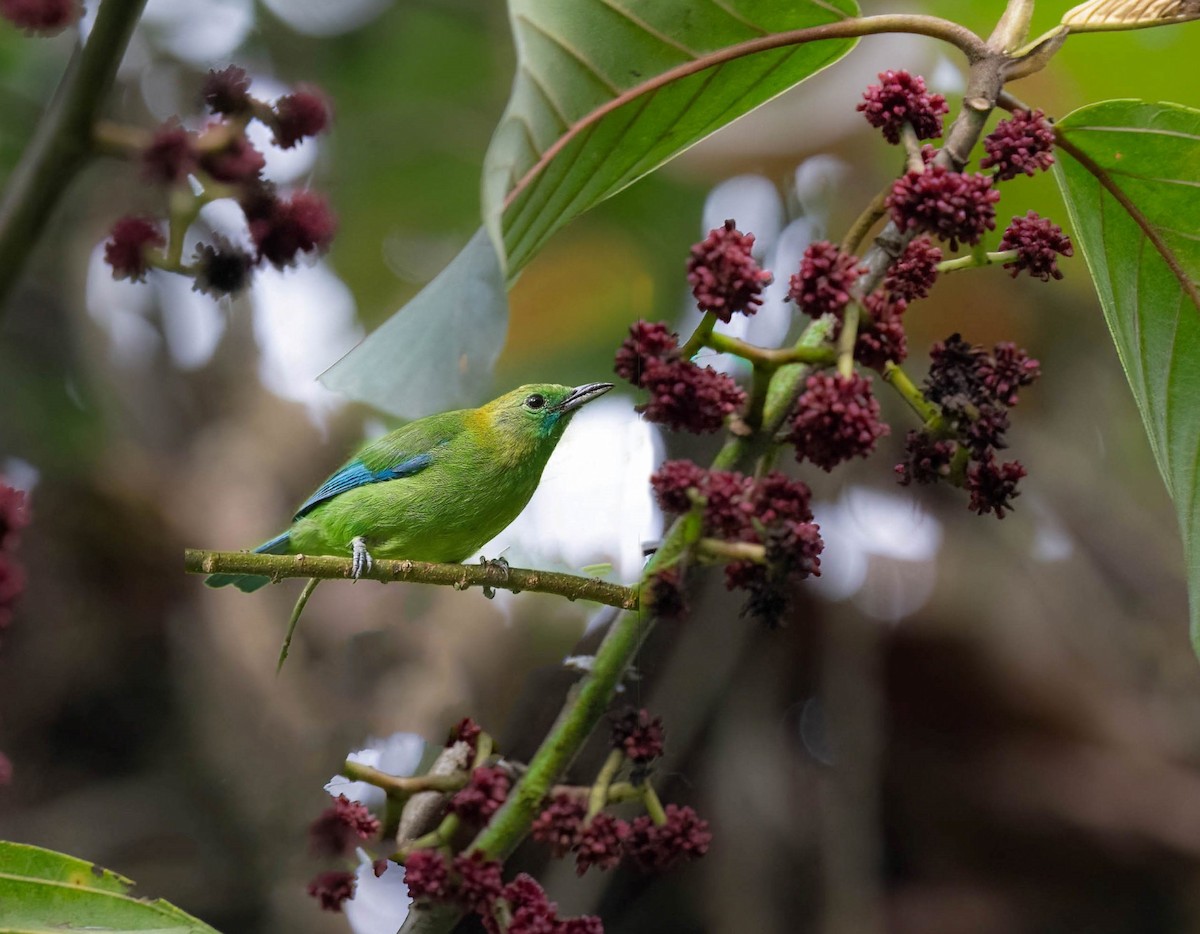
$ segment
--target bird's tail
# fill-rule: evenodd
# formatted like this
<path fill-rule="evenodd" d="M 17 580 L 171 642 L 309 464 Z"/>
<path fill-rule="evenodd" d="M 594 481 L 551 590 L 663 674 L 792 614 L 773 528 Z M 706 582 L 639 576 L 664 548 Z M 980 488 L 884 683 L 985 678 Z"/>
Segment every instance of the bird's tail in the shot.
<path fill-rule="evenodd" d="M 231 585 L 246 593 L 253 592 L 271 582 L 270 577 L 258 575 L 236 574 L 226 574 L 217 573 L 208 576 L 205 580 L 206 585 L 216 588 Z M 264 554 L 281 555 L 289 553 L 290 544 L 289 540 L 290 532 L 285 532 L 254 549 L 255 553 Z"/>

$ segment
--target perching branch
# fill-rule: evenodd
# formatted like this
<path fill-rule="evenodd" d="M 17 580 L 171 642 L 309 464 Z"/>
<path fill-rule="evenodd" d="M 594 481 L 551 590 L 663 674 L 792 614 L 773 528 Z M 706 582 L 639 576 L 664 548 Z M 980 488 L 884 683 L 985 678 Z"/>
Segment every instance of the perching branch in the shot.
<path fill-rule="evenodd" d="M 554 594 L 571 600 L 582 599 L 626 610 L 637 610 L 638 594 L 636 589 L 598 579 L 558 572 L 504 567 L 494 562 L 480 565 L 444 564 L 404 560 L 376 559 L 371 570 L 361 578 L 383 582 L 398 581 L 450 586 L 461 591 L 472 586 L 510 590 L 515 593 L 525 591 Z M 185 553 L 185 570 L 190 573 L 206 574 L 219 573 L 264 575 L 276 581 L 288 578 L 349 579 L 352 575 L 350 559 L 330 556 L 270 555 L 241 552 L 219 552 L 189 549 Z"/>
<path fill-rule="evenodd" d="M 0 308 L 18 279 L 29 254 L 56 205 L 92 152 L 93 127 L 146 0 L 103 0 L 85 47 L 76 51 L 48 109 L 0 195 Z"/>

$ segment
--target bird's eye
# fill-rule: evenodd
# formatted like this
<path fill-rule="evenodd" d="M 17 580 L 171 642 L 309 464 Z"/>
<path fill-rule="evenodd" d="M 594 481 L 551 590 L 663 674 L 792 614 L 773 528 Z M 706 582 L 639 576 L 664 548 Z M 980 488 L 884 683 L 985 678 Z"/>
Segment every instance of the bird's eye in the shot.
<path fill-rule="evenodd" d="M 542 408 L 545 404 L 545 398 L 540 394 L 535 393 L 528 396 L 524 403 L 526 407 L 534 410 Z"/>

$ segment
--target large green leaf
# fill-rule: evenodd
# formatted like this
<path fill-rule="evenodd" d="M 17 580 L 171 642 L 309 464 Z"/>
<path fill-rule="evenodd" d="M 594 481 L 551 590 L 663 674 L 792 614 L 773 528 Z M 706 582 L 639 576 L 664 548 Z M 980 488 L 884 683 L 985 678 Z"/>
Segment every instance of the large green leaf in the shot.
<path fill-rule="evenodd" d="M 723 48 L 776 32 L 826 24 L 858 14 L 851 0 L 587 0 L 511 0 L 508 5 L 519 62 L 511 96 L 486 156 L 483 187 L 485 223 L 497 245 L 510 280 L 554 231 L 591 206 L 617 192 L 709 134 L 837 60 L 854 46 L 852 39 L 815 42 L 758 53 L 718 64 L 658 87 L 656 79 Z M 596 115 L 620 100 L 621 104 L 597 119 Z"/>
<path fill-rule="evenodd" d="M 504 344 L 508 320 L 507 296 L 495 252 L 484 230 L 480 229 L 450 264 L 410 302 L 321 375 L 321 382 L 328 388 L 401 417 L 416 418 L 449 408 L 480 404 L 490 383 L 492 368 Z"/>
<path fill-rule="evenodd" d="M 1122 363 L 1146 427 L 1159 469 L 1176 506 L 1183 540 L 1190 594 L 1193 646 L 1200 651 L 1200 387 L 1200 111 L 1175 104 L 1120 100 L 1083 107 L 1057 123 L 1062 148 L 1056 173 Z"/>
<path fill-rule="evenodd" d="M 853 39 L 827 40 L 761 52 L 712 66 L 639 95 L 636 90 L 678 67 L 725 47 L 772 33 L 835 22 L 858 13 L 852 0 L 572 0 L 511 0 L 510 9 L 519 61 L 512 94 L 486 157 L 483 183 L 484 219 L 493 243 L 505 244 L 500 258 L 479 233 L 440 276 L 320 378 L 328 388 L 404 417 L 418 417 L 453 405 L 478 404 L 507 331 L 506 287 L 553 232 L 593 205 L 619 191 L 707 135 L 839 59 L 855 44 Z M 594 120 L 588 120 L 627 92 L 631 99 Z M 504 201 L 523 178 L 519 193 L 505 210 Z M 553 157 L 539 162 L 556 144 Z"/>
<path fill-rule="evenodd" d="M 166 902 L 138 899 L 129 894 L 132 887 L 130 880 L 88 862 L 34 846 L 0 841 L 0 934 L 36 934 L 68 931 L 141 932 L 145 934 L 217 934 L 212 928 Z"/>

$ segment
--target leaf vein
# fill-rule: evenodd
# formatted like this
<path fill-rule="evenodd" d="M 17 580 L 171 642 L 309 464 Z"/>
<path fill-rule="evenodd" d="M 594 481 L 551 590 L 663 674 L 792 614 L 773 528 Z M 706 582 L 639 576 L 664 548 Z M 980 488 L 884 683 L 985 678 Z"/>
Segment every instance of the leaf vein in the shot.
<path fill-rule="evenodd" d="M 699 58 L 701 54 L 659 30 L 613 0 L 596 0 L 602 5 L 628 20 L 644 32 L 658 40 L 663 44 L 675 49 L 692 59 Z"/>
<path fill-rule="evenodd" d="M 547 39 L 576 61 L 580 67 L 602 85 L 614 96 L 621 94 L 621 89 L 601 73 L 587 58 L 584 54 L 569 43 L 562 37 L 545 28 L 525 15 L 519 15 L 520 21 Z"/>

